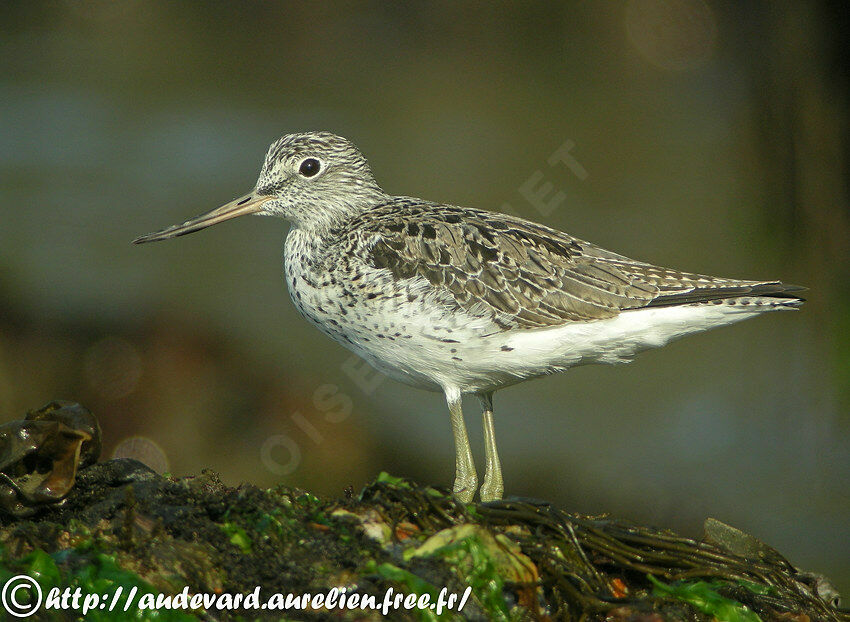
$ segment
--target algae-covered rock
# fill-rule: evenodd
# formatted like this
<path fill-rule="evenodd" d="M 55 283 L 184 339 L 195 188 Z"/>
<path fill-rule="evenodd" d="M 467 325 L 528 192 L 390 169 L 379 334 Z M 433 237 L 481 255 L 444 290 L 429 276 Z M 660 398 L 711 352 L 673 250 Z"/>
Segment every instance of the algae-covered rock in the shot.
<path fill-rule="evenodd" d="M 782 620 L 789 622 L 850 620 L 816 574 L 800 572 L 774 550 L 746 534 L 716 521 L 708 523 L 706 539 L 699 541 L 610 518 L 571 515 L 547 504 L 513 500 L 463 505 L 446 490 L 382 475 L 359 494 L 324 500 L 295 488 L 225 487 L 214 472 L 183 478 L 162 477 L 135 460 L 118 459 L 81 468 L 62 504 L 41 505 L 29 517 L 0 516 L 0 585 L 16 575 L 33 576 L 45 596 L 51 589 L 113 594 L 120 588 L 117 611 L 91 610 L 82 620 L 266 620 L 646 620 Z M 157 593 L 169 595 L 178 609 L 139 610 L 139 602 L 153 603 Z M 442 603 L 443 607 L 405 608 L 404 601 Z M 277 595 L 276 610 L 254 607 Z M 35 619 L 70 619 L 42 610 Z M 388 593 L 398 607 L 381 610 Z M 135 597 L 127 612 L 122 610 L 131 592 Z"/>

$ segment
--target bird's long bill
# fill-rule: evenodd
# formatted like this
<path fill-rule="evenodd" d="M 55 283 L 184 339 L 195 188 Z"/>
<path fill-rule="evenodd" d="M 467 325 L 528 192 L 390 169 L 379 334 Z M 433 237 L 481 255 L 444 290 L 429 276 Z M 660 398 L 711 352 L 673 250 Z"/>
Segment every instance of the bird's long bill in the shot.
<path fill-rule="evenodd" d="M 171 226 L 162 230 L 141 236 L 133 240 L 133 244 L 138 244 L 163 240 L 191 233 L 232 218 L 248 214 L 254 214 L 260 211 L 263 204 L 271 198 L 267 196 L 258 196 L 253 193 L 249 193 L 207 213 L 188 220 L 178 225 Z"/>

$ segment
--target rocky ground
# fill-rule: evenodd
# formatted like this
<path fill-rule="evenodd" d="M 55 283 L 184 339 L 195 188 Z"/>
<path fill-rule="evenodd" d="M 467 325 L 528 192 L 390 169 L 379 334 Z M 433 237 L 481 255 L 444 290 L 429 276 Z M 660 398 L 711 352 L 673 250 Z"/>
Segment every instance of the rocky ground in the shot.
<path fill-rule="evenodd" d="M 513 499 L 485 504 L 461 504 L 446 491 L 383 475 L 361 491 L 347 491 L 341 499 L 319 499 L 305 491 L 281 487 L 266 490 L 247 484 L 234 488 L 224 486 L 213 471 L 177 479 L 159 475 L 141 463 L 128 458 L 87 465 L 79 457 L 92 448 L 84 437 L 98 434 L 90 426 L 76 436 L 65 429 L 66 446 L 51 448 L 52 463 L 33 447 L 21 449 L 21 439 L 29 437 L 17 430 L 17 452 L 10 456 L 7 432 L 2 482 L 6 501 L 0 519 L 0 584 L 21 573 L 36 578 L 44 596 L 53 593 L 112 594 L 121 587 L 115 610 L 40 612 L 30 619 L 140 620 L 383 620 L 382 611 L 358 606 L 363 603 L 382 605 L 387 591 L 418 599 L 458 594 L 453 609 L 394 609 L 385 617 L 400 620 L 729 620 L 850 621 L 849 613 L 835 608 L 837 597 L 826 578 L 798 571 L 773 549 L 741 531 L 709 518 L 702 541 L 614 519 L 572 515 L 545 503 Z M 274 594 L 319 594 L 337 587 L 337 602 L 308 608 L 219 610 L 235 594 L 249 595 L 259 586 L 261 604 Z M 143 594 L 209 594 L 217 600 L 193 610 L 138 610 Z M 67 446 L 75 447 L 79 469 L 71 473 L 73 485 L 62 499 L 36 492 L 61 479 L 50 471 L 68 457 Z M 126 613 L 121 608 L 131 592 L 135 603 Z"/>

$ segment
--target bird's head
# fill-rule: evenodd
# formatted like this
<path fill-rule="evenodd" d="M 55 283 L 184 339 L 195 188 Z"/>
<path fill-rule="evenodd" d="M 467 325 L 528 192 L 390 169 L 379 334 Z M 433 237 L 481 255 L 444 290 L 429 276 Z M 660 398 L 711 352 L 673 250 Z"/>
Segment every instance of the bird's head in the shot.
<path fill-rule="evenodd" d="M 366 160 L 357 148 L 348 140 L 328 132 L 310 132 L 285 135 L 270 146 L 255 187 L 251 192 L 209 212 L 162 230 L 136 238 L 134 244 L 157 241 L 188 234 L 229 219 L 248 214 L 277 216 L 289 220 L 299 227 L 318 230 L 327 229 L 385 200 L 387 196 L 376 183 Z"/>

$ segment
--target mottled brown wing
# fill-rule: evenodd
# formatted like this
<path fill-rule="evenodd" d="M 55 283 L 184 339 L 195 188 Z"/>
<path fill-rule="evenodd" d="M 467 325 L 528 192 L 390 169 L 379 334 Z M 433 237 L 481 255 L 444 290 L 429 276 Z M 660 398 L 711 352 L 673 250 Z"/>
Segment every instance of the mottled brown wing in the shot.
<path fill-rule="evenodd" d="M 470 309 L 491 308 L 497 322 L 507 327 L 534 328 L 613 317 L 623 310 L 654 306 L 668 306 L 747 296 L 771 296 L 781 298 L 799 298 L 793 293 L 804 289 L 778 282 L 742 281 L 681 272 L 630 259 L 539 224 L 502 214 L 399 198 L 393 202 L 369 212 L 351 229 L 359 232 L 362 241 L 371 245 L 368 255 L 373 266 L 388 269 L 397 278 L 425 277 L 433 286 L 450 293 L 460 307 Z"/>
<path fill-rule="evenodd" d="M 645 306 L 658 295 L 658 287 L 605 258 L 627 261 L 624 257 L 595 248 L 590 252 L 590 245 L 548 228 L 498 214 L 440 206 L 430 206 L 426 213 L 397 209 L 393 212 L 371 214 L 373 220 L 366 229 L 377 239 L 371 247 L 370 258 L 374 266 L 387 269 L 397 278 L 425 277 L 432 285 L 450 293 L 459 306 L 467 309 L 484 306 L 491 309 L 500 324 L 529 328 L 558 325 L 567 321 L 600 319 L 615 316 L 621 309 Z"/>

